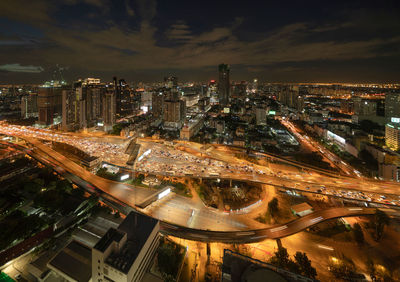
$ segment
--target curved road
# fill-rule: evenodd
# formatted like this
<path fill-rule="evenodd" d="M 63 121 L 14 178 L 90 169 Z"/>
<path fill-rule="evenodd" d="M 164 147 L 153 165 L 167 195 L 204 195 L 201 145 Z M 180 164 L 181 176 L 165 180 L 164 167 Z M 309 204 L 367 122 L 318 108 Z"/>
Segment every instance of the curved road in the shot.
<path fill-rule="evenodd" d="M 373 215 L 377 209 L 373 208 L 346 207 L 334 208 L 316 211 L 303 217 L 290 222 L 266 228 L 242 231 L 227 231 L 195 230 L 185 227 L 183 227 L 163 222 L 161 224 L 161 230 L 166 233 L 182 238 L 191 240 L 211 242 L 215 241 L 227 243 L 251 243 L 261 241 L 267 239 L 276 239 L 285 237 L 297 233 L 324 221 L 337 218 L 344 217 L 356 216 Z M 400 211 L 384 208 L 386 209 L 379 209 L 391 216 L 400 216 Z"/>
<path fill-rule="evenodd" d="M 161 230 L 165 233 L 179 237 L 198 241 L 234 243 L 248 243 L 260 241 L 267 239 L 273 239 L 285 237 L 294 234 L 326 220 L 343 217 L 367 215 L 371 215 L 375 213 L 376 208 L 348 207 L 334 208 L 324 210 L 316 211 L 306 216 L 287 223 L 267 228 L 256 229 L 246 226 L 235 228 L 230 227 L 230 231 L 216 231 L 219 229 L 215 222 L 210 221 L 214 226 L 210 224 L 197 224 L 203 228 L 186 227 L 183 225 L 190 226 L 185 218 L 182 224 L 176 217 L 173 223 L 159 218 L 161 221 Z M 34 146 L 30 154 L 34 155 L 39 153 L 41 158 L 50 163 L 55 160 L 57 165 L 61 167 L 89 183 L 93 184 L 99 189 L 115 198 L 115 199 L 132 207 L 155 191 L 148 189 L 135 187 L 103 179 L 89 172 L 57 152 L 35 139 L 29 138 L 22 138 Z M 381 209 L 393 216 L 400 216 L 400 212 L 392 209 Z M 182 209 L 178 212 L 181 216 Z M 194 210 L 189 209 L 190 214 Z M 211 227 L 214 230 L 206 230 Z M 217 222 L 223 225 L 223 222 Z"/>

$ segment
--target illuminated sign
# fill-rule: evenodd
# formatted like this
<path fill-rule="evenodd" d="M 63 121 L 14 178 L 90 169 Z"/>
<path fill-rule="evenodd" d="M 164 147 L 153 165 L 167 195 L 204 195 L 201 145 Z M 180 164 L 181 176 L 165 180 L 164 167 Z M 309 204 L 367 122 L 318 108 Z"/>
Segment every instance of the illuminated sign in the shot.
<path fill-rule="evenodd" d="M 151 149 L 149 149 L 143 153 L 138 159 L 138 161 L 141 161 L 143 158 L 151 153 Z"/>
<path fill-rule="evenodd" d="M 269 115 L 276 115 L 276 111 L 274 111 L 270 110 L 269 113 Z"/>
<path fill-rule="evenodd" d="M 391 122 L 396 123 L 400 123 L 400 118 L 392 117 L 391 120 Z"/>
<path fill-rule="evenodd" d="M 342 144 L 346 144 L 344 143 L 346 142 L 344 138 L 341 137 L 336 134 L 332 133 L 331 131 L 327 131 L 328 138 L 333 139 L 336 141 L 337 141 Z"/>
<path fill-rule="evenodd" d="M 145 113 L 149 112 L 148 111 L 148 106 L 141 106 L 141 110 Z"/>
<path fill-rule="evenodd" d="M 100 122 L 99 123 L 98 121 L 97 126 L 104 126 L 104 123 Z"/>
<path fill-rule="evenodd" d="M 226 108 L 225 106 L 224 111 L 224 113 L 227 113 L 225 114 L 230 113 L 230 108 Z"/>
<path fill-rule="evenodd" d="M 124 174 L 126 175 L 122 175 L 120 179 L 121 181 L 125 180 L 129 178 L 129 174 Z"/>
<path fill-rule="evenodd" d="M 159 194 L 158 195 L 158 200 L 164 197 L 170 193 L 171 191 L 171 189 L 169 188 L 165 190 Z"/>

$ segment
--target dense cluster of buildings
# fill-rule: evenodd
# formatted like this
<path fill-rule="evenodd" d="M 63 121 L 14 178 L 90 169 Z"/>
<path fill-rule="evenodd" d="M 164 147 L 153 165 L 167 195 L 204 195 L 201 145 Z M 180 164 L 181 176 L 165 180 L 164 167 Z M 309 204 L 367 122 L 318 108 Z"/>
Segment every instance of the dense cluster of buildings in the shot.
<path fill-rule="evenodd" d="M 378 165 L 378 169 L 370 174 L 386 180 L 400 181 L 400 156 L 399 152 L 400 146 L 400 92 L 398 88 L 381 85 L 370 86 L 350 85 L 296 85 L 292 86 L 281 86 L 276 99 L 281 103 L 282 114 L 305 122 L 307 130 L 316 134 L 321 138 L 337 146 L 343 151 L 357 158 L 362 151 L 368 151 L 375 159 Z"/>
<path fill-rule="evenodd" d="M 281 130 L 268 130 L 261 127 L 269 128 L 268 120 L 284 117 L 304 121 L 307 128 L 355 157 L 370 143 L 396 155 L 400 147 L 400 91 L 397 85 L 318 84 L 259 84 L 257 79 L 250 81 L 230 81 L 230 65 L 220 64 L 218 68 L 218 80 L 212 80 L 206 83 L 179 83 L 177 76 L 168 76 L 160 83 L 129 85 L 122 79 L 113 78 L 112 83 L 102 83 L 100 79 L 90 78 L 79 80 L 69 85 L 62 81 L 51 81 L 39 86 L 10 87 L 7 96 L 2 93 L 1 98 L 7 100 L 10 105 L 4 110 L 5 114 L 15 112 L 16 96 L 21 117 L 25 119 L 37 119 L 38 126 L 53 126 L 64 131 L 93 130 L 111 131 L 115 125 L 123 123 L 121 136 L 142 136 L 170 134 L 173 138 L 188 140 L 196 136 L 202 136 L 196 141 L 229 144 L 261 150 L 269 146 L 282 146 L 295 144 L 292 137 Z M 400 159 L 391 162 L 386 161 L 385 165 L 400 166 Z M 371 121 L 375 126 L 366 129 L 361 125 Z M 382 171 L 379 176 L 388 175 Z"/>

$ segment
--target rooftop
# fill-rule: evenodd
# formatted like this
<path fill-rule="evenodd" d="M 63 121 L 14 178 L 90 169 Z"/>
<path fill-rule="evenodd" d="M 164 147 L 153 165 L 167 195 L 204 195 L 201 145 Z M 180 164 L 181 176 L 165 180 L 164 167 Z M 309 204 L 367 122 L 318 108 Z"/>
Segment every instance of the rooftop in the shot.
<path fill-rule="evenodd" d="M 312 205 L 311 207 L 308 203 L 304 202 L 303 203 L 295 205 L 291 207 L 292 210 L 297 213 L 305 211 L 310 210 L 312 209 Z"/>
<path fill-rule="evenodd" d="M 104 252 L 112 243 L 113 242 L 120 242 L 124 235 L 124 233 L 119 230 L 112 228 L 110 228 L 104 236 L 98 241 L 94 247 L 96 249 L 102 252 Z"/>
<path fill-rule="evenodd" d="M 70 277 L 76 281 L 83 282 L 88 282 L 91 278 L 91 257 L 92 259 L 91 249 L 81 244 L 76 241 L 72 241 L 63 249 L 50 261 L 48 265 L 54 269 L 56 269 L 61 272 Z"/>
<path fill-rule="evenodd" d="M 115 268 L 124 273 L 127 273 L 136 259 L 139 253 L 143 247 L 151 233 L 157 225 L 158 221 L 152 218 L 145 215 L 134 212 L 131 212 L 119 226 L 117 231 L 121 233 L 127 233 L 127 241 L 121 249 L 112 253 L 110 256 L 108 256 L 105 262 L 109 265 Z"/>

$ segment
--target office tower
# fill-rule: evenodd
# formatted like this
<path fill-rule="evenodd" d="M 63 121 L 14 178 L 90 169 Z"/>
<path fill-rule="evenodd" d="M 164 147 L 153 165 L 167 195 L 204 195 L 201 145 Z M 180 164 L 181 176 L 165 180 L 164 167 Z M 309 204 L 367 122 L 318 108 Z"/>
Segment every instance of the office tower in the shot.
<path fill-rule="evenodd" d="M 114 83 L 116 98 L 116 113 L 118 117 L 121 117 L 129 115 L 133 113 L 133 105 L 131 99 L 131 91 L 129 87 L 129 86 L 124 79 L 119 79 L 117 83 L 117 77 L 114 77 Z"/>
<path fill-rule="evenodd" d="M 395 117 L 400 118 L 400 92 L 390 92 L 385 94 L 385 117 L 387 121 L 390 121 L 392 117 Z"/>
<path fill-rule="evenodd" d="M 164 97 L 163 92 L 159 91 L 156 91 L 152 93 L 152 109 L 153 117 L 158 118 L 162 117 L 163 115 Z"/>
<path fill-rule="evenodd" d="M 36 117 L 38 116 L 38 112 L 37 101 L 38 96 L 35 92 L 34 94 L 30 94 L 22 97 L 21 100 L 21 117 L 24 118 Z"/>
<path fill-rule="evenodd" d="M 259 125 L 266 125 L 266 109 L 263 107 L 257 107 L 256 110 L 256 124 Z"/>
<path fill-rule="evenodd" d="M 38 123 L 42 125 L 50 125 L 53 123 L 53 119 L 55 114 L 61 114 L 62 101 L 61 103 L 62 97 L 62 92 L 61 94 L 62 88 L 60 87 L 40 87 L 38 91 L 38 98 L 37 102 L 38 106 Z"/>
<path fill-rule="evenodd" d="M 115 105 L 116 109 L 115 114 L 119 117 L 121 117 L 122 113 L 122 90 L 120 84 L 124 82 L 124 80 L 122 79 L 118 81 L 117 78 L 118 77 L 113 77 L 113 83 L 115 98 Z"/>
<path fill-rule="evenodd" d="M 168 77 L 164 77 L 164 83 L 166 88 L 176 88 L 178 85 L 178 78 L 174 76 L 170 76 Z"/>
<path fill-rule="evenodd" d="M 298 86 L 285 86 L 287 85 L 280 87 L 280 89 L 278 93 L 278 101 L 284 105 L 291 108 L 298 109 L 299 107 L 299 97 L 301 97 L 299 93 L 299 89 Z"/>
<path fill-rule="evenodd" d="M 305 102 L 304 97 L 303 95 L 299 95 L 297 99 L 297 110 L 300 112 L 304 110 Z"/>
<path fill-rule="evenodd" d="M 62 92 L 62 129 L 68 131 L 84 129 L 95 126 L 103 117 L 102 97 L 105 97 L 106 88 L 104 84 L 89 84 L 84 82 L 87 80 L 75 82 L 71 89 L 64 89 Z"/>
<path fill-rule="evenodd" d="M 104 128 L 106 131 L 112 129 L 113 125 L 115 124 L 116 118 L 116 100 L 115 93 L 114 91 L 110 89 L 106 91 L 104 96 L 103 97 L 103 118 Z"/>
<path fill-rule="evenodd" d="M 164 122 L 177 123 L 181 123 L 183 120 L 185 116 L 185 102 L 181 100 L 166 100 L 164 103 L 164 112 L 163 116 Z"/>
<path fill-rule="evenodd" d="M 369 100 L 365 99 L 363 99 L 360 97 L 355 97 L 354 99 L 353 97 L 354 107 L 354 114 L 360 116 L 376 116 L 377 112 L 377 105 L 376 101 Z"/>
<path fill-rule="evenodd" d="M 223 105 L 227 105 L 229 103 L 230 93 L 230 80 L 229 76 L 230 70 L 230 66 L 226 64 L 220 64 L 218 68 L 219 70 L 218 95 L 219 93 L 219 104 Z"/>
<path fill-rule="evenodd" d="M 77 117 L 76 113 L 77 113 L 76 107 L 78 106 L 76 99 L 75 91 L 74 89 L 70 89 L 68 90 L 66 89 L 62 91 L 62 130 L 69 131 L 74 130 L 75 128 Z"/>
<path fill-rule="evenodd" d="M 385 125 L 385 140 L 386 146 L 387 146 L 391 149 L 396 151 L 400 149 L 400 123 L 396 122 L 392 122 Z"/>
<path fill-rule="evenodd" d="M 89 87 L 89 90 L 91 99 L 91 103 L 90 115 L 96 123 L 98 119 L 101 119 L 102 115 L 102 97 L 106 91 L 105 87 L 98 86 L 96 87 Z"/>

